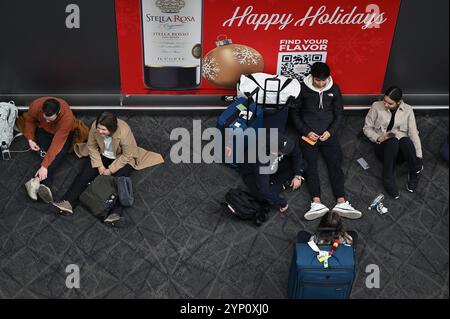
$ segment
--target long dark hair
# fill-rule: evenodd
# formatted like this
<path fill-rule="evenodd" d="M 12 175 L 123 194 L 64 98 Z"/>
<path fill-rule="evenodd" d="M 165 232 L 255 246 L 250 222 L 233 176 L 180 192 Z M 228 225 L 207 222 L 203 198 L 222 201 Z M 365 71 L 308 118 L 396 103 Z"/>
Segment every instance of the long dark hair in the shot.
<path fill-rule="evenodd" d="M 335 239 L 337 239 L 340 237 L 344 237 L 346 231 L 345 230 L 340 216 L 337 212 L 330 211 L 325 215 L 321 218 L 316 234 L 316 238 L 319 243 L 326 245 L 331 245 Z"/>
<path fill-rule="evenodd" d="M 115 133 L 117 129 L 118 125 L 117 117 L 113 114 L 109 112 L 103 112 L 97 117 L 96 122 L 96 126 L 101 125 L 105 126 L 111 134 L 111 135 Z"/>
<path fill-rule="evenodd" d="M 392 100 L 398 104 L 402 99 L 403 97 L 403 93 L 401 89 L 399 87 L 395 86 L 390 86 L 392 87 L 388 88 L 384 95 L 388 97 Z"/>

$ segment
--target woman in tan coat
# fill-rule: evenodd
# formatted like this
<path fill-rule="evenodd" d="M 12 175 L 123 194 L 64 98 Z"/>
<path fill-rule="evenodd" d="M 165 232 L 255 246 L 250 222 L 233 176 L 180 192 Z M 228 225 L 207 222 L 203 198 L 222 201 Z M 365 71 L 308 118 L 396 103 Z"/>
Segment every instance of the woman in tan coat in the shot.
<path fill-rule="evenodd" d="M 73 209 L 79 197 L 86 188 L 88 184 L 100 175 L 129 176 L 135 170 L 139 170 L 165 162 L 162 156 L 156 153 L 150 152 L 138 147 L 132 132 L 127 123 L 117 118 L 114 114 L 107 112 L 102 112 L 91 126 L 87 144 L 76 144 L 74 150 L 78 157 L 87 157 L 80 172 L 60 202 L 53 203 L 59 210 L 61 214 L 73 214 Z M 112 214 L 118 218 L 122 215 L 123 208 L 120 204 L 113 209 Z"/>
<path fill-rule="evenodd" d="M 375 148 L 375 154 L 383 163 L 383 182 L 386 192 L 396 200 L 400 197 L 395 175 L 395 167 L 397 163 L 407 162 L 409 170 L 408 179 L 406 189 L 412 193 L 417 189 L 419 175 L 423 169 L 422 152 L 421 144 L 414 114 L 412 107 L 403 101 L 401 88 L 396 87 L 391 87 L 386 92 L 383 101 L 374 102 L 365 120 L 364 133 L 372 142 L 376 143 Z"/>

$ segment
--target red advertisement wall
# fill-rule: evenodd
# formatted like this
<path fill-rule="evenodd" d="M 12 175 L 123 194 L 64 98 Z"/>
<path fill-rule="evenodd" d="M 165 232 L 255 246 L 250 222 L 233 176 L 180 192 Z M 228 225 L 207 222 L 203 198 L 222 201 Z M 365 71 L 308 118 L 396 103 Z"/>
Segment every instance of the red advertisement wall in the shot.
<path fill-rule="evenodd" d="M 308 73 L 310 64 L 316 61 L 324 61 L 330 65 L 335 82 L 339 84 L 344 94 L 380 94 L 382 88 L 400 4 L 400 0 L 215 0 L 202 0 L 203 10 L 201 46 L 201 64 L 202 76 L 200 85 L 194 89 L 184 90 L 156 90 L 145 87 L 144 78 L 141 0 L 116 0 L 117 29 L 118 34 L 122 94 L 196 94 L 219 95 L 233 93 L 231 84 L 242 73 L 253 71 L 280 74 L 301 79 Z M 190 0 L 158 0 L 158 5 L 167 9 L 188 4 Z M 217 47 L 215 42 L 230 38 L 233 44 L 227 44 Z"/>

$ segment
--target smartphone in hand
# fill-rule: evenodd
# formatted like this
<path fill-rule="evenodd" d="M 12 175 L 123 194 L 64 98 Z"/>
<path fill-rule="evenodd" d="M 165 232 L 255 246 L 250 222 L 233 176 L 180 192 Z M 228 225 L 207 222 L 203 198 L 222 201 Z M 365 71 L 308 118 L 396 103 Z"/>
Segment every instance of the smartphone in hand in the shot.
<path fill-rule="evenodd" d="M 313 146 L 318 142 L 316 141 L 315 141 L 306 136 L 302 136 L 302 139 L 309 144 Z"/>
<path fill-rule="evenodd" d="M 359 158 L 357 161 L 360 166 L 365 170 L 368 170 L 370 167 L 368 163 L 366 162 L 364 158 Z"/>
<path fill-rule="evenodd" d="M 388 132 L 386 135 L 386 137 L 387 139 L 396 137 L 396 135 L 392 132 Z"/>

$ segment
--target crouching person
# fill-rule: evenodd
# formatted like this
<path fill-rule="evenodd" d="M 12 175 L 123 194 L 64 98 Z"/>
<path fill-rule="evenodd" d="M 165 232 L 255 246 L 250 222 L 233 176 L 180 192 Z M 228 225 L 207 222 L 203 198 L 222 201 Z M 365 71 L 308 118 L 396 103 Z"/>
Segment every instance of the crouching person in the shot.
<path fill-rule="evenodd" d="M 33 200 L 37 200 L 38 195 L 44 202 L 49 203 L 53 201 L 53 196 L 51 190 L 53 182 L 53 178 L 58 168 L 63 161 L 71 146 L 75 131 L 77 127 L 76 120 L 67 102 L 62 99 L 50 97 L 42 97 L 35 100 L 31 103 L 25 119 L 25 123 L 23 133 L 27 139 L 31 150 L 39 153 L 41 160 L 40 166 L 33 178 L 25 184 L 28 194 Z"/>
<path fill-rule="evenodd" d="M 294 190 L 299 189 L 302 185 L 304 170 L 304 164 L 299 145 L 296 139 L 287 137 L 283 135 L 279 135 L 278 150 L 271 150 L 269 146 L 270 153 L 277 156 L 274 162 L 268 167 L 257 161 L 257 163 L 246 163 L 241 165 L 240 170 L 244 182 L 255 199 L 265 206 L 270 205 L 275 205 L 282 214 L 288 210 L 288 204 L 285 198 L 281 194 L 282 191 L 290 187 Z"/>
<path fill-rule="evenodd" d="M 90 182 L 100 175 L 104 175 L 125 176 L 129 177 L 134 170 L 139 170 L 163 163 L 164 161 L 161 155 L 156 153 L 150 152 L 138 147 L 133 134 L 127 123 L 117 118 L 114 114 L 107 112 L 102 112 L 91 126 L 87 143 L 75 145 L 74 150 L 78 157 L 89 157 L 85 159 L 81 171 L 60 201 L 52 203 L 59 211 L 62 215 L 71 215 L 78 201 L 79 197 L 87 187 Z M 123 209 L 119 202 L 111 211 L 105 221 L 112 222 L 121 218 Z"/>

